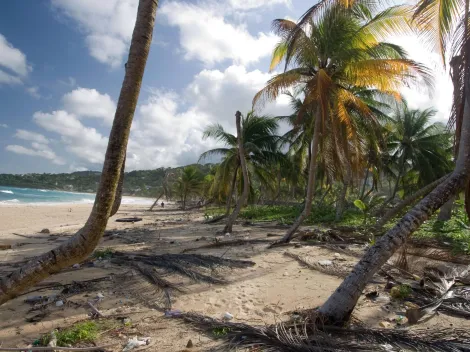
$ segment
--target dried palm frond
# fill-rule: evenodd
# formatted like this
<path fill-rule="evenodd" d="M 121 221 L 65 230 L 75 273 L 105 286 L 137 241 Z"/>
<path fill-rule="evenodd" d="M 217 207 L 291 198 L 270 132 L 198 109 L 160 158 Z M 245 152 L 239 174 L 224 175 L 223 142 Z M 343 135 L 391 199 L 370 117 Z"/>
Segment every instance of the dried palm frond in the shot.
<path fill-rule="evenodd" d="M 244 245 L 259 244 L 272 242 L 270 240 L 266 239 L 236 239 L 234 240 L 222 241 L 218 241 L 208 244 L 194 248 L 188 248 L 184 250 L 183 249 L 183 253 L 196 250 L 202 249 L 219 248 L 229 246 L 235 246 Z"/>
<path fill-rule="evenodd" d="M 462 329 L 443 329 L 433 333 L 428 330 L 417 330 L 413 331 L 385 329 L 345 328 L 317 325 L 312 320 L 306 320 L 300 323 L 293 323 L 289 322 L 268 326 L 251 326 L 246 324 L 225 322 L 195 313 L 185 313 L 178 317 L 209 334 L 216 329 L 224 329 L 226 342 L 217 348 L 217 351 L 229 351 L 241 348 L 253 348 L 257 351 L 282 352 L 309 352 L 318 351 L 327 352 L 358 351 L 401 351 L 405 350 L 420 351 L 445 352 L 468 351 L 470 347 L 470 332 Z"/>
<path fill-rule="evenodd" d="M 318 263 L 310 263 L 307 259 L 295 254 L 288 252 L 286 252 L 283 254 L 298 261 L 301 265 L 305 266 L 310 269 L 321 272 L 321 273 L 341 278 L 345 278 L 350 274 L 350 270 L 342 267 L 333 262 L 331 265 L 324 266 Z"/>

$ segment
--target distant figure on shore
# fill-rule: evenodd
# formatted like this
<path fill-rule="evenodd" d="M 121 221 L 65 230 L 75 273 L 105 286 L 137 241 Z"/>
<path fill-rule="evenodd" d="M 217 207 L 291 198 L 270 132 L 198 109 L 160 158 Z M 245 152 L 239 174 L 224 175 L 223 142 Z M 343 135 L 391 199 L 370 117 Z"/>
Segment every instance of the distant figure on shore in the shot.
<path fill-rule="evenodd" d="M 162 202 L 161 205 L 162 208 L 164 208 L 164 202 Z"/>

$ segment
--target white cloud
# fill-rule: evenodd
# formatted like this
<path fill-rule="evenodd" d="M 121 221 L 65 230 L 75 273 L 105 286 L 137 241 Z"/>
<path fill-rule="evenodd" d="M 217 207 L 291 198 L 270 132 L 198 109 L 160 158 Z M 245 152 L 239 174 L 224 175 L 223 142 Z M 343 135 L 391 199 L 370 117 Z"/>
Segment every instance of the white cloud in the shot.
<path fill-rule="evenodd" d="M 21 129 L 18 129 L 15 135 L 16 138 L 39 143 L 43 144 L 47 144 L 50 142 L 49 141 L 44 135 L 34 132 Z"/>
<path fill-rule="evenodd" d="M 36 99 L 40 99 L 41 97 L 41 95 L 39 93 L 39 88 L 36 86 L 32 86 L 34 87 L 30 87 L 26 88 L 26 90 L 32 97 Z"/>
<path fill-rule="evenodd" d="M 64 165 L 65 161 L 61 157 L 57 156 L 55 152 L 50 148 L 49 144 L 49 140 L 43 135 L 35 132 L 19 129 L 16 132 L 15 137 L 27 141 L 31 141 L 31 149 L 20 145 L 7 145 L 5 149 L 8 151 L 18 154 L 41 157 L 49 160 L 53 163 L 57 165 Z"/>
<path fill-rule="evenodd" d="M 407 101 L 409 106 L 414 109 L 424 109 L 432 107 L 438 111 L 435 120 L 446 123 L 449 117 L 452 104 L 452 98 L 453 86 L 448 72 L 443 69 L 443 65 L 440 57 L 436 52 L 431 52 L 421 39 L 413 35 L 407 36 L 395 36 L 390 41 L 402 46 L 408 53 L 409 57 L 416 61 L 424 64 L 429 68 L 434 79 L 434 91 L 428 91 L 414 87 L 406 87 L 401 89 L 401 91 Z"/>
<path fill-rule="evenodd" d="M 6 124 L 2 124 L 4 123 L 0 124 L 0 127 L 4 128 L 8 128 L 9 126 Z"/>
<path fill-rule="evenodd" d="M 261 7 L 277 5 L 278 4 L 283 4 L 287 6 L 291 4 L 291 0 L 229 0 L 229 4 L 235 9 L 246 10 L 256 9 Z"/>
<path fill-rule="evenodd" d="M 52 4 L 56 8 L 63 14 L 72 19 L 78 24 L 80 29 L 86 34 L 86 42 L 91 56 L 101 62 L 109 65 L 114 68 L 122 64 L 122 59 L 129 45 L 136 17 L 138 0 L 107 0 L 103 1 L 89 0 L 52 0 Z"/>
<path fill-rule="evenodd" d="M 0 36 L 0 65 L 8 69 L 21 77 L 25 77 L 33 69 L 27 63 L 26 59 L 26 55 L 16 48 L 10 43 L 7 40 L 1 33 Z"/>
<path fill-rule="evenodd" d="M 0 85 L 5 84 L 13 85 L 18 84 L 22 84 L 22 80 L 18 77 L 11 75 L 1 70 L 0 71 Z"/>
<path fill-rule="evenodd" d="M 100 94 L 96 89 L 78 88 L 64 95 L 63 98 L 64 108 L 66 111 L 79 117 L 87 117 L 103 119 L 109 126 L 113 120 L 116 107 L 115 103 L 108 94 Z"/>
<path fill-rule="evenodd" d="M 62 110 L 58 110 L 51 113 L 36 112 L 33 116 L 34 122 L 48 131 L 57 133 L 61 136 L 61 140 L 65 145 L 67 150 L 78 157 L 91 163 L 103 163 L 107 143 L 107 138 L 105 137 L 94 128 L 84 126 L 74 115 Z"/>
<path fill-rule="evenodd" d="M 231 60 L 235 63 L 246 64 L 256 62 L 261 58 L 270 55 L 274 46 L 278 42 L 278 38 L 272 33 L 259 33 L 255 36 L 251 35 L 245 25 L 234 25 L 227 22 L 220 10 L 209 4 L 196 5 L 180 2 L 166 2 L 161 7 L 160 14 L 166 16 L 170 25 L 180 27 L 180 44 L 184 51 L 186 60 L 196 59 L 210 65 L 227 60 Z"/>
<path fill-rule="evenodd" d="M 272 76 L 272 74 L 262 72 L 258 70 L 248 71 L 243 66 L 237 65 L 232 65 L 224 71 L 214 70 L 204 70 L 199 73 L 189 85 L 186 91 L 188 98 L 195 107 L 196 111 L 205 113 L 210 115 L 212 121 L 218 121 L 233 129 L 235 128 L 234 117 L 236 111 L 239 110 L 244 114 L 252 109 L 252 100 L 255 94 L 261 89 Z M 288 101 L 285 97 L 280 97 L 276 103 L 267 104 L 263 112 L 267 114 L 278 115 L 282 115 L 290 112 Z"/>
<path fill-rule="evenodd" d="M 211 123 L 220 123 L 231 133 L 235 133 L 235 113 L 238 109 L 244 114 L 251 109 L 251 101 L 255 93 L 262 88 L 271 75 L 258 70 L 248 71 L 242 66 L 234 65 L 223 71 L 215 70 L 204 70 L 195 76 L 190 84 L 178 94 L 176 92 L 150 89 L 150 97 L 137 108 L 131 132 L 127 156 L 127 169 L 149 169 L 164 166 L 176 166 L 196 162 L 201 153 L 216 146 L 216 142 L 211 140 L 202 141 L 202 131 Z M 97 129 L 86 126 L 87 120 L 82 117 L 96 117 L 106 119 L 115 108 L 115 104 L 109 96 L 94 89 L 78 88 L 63 96 L 63 109 L 49 113 L 37 112 L 33 115 L 34 122 L 41 127 L 60 136 L 59 141 L 65 151 L 70 153 L 70 168 L 82 167 L 94 169 L 103 162 L 107 144 L 106 136 L 109 131 L 109 126 Z M 287 103 L 282 100 L 268 105 L 266 110 L 274 115 L 286 114 L 290 109 Z"/>
<path fill-rule="evenodd" d="M 49 160 L 53 163 L 57 165 L 64 165 L 65 161 L 61 158 L 56 155 L 47 144 L 43 144 L 36 142 L 32 142 L 31 145 L 32 148 L 28 148 L 20 145 L 7 145 L 5 150 L 18 154 L 41 157 Z"/>

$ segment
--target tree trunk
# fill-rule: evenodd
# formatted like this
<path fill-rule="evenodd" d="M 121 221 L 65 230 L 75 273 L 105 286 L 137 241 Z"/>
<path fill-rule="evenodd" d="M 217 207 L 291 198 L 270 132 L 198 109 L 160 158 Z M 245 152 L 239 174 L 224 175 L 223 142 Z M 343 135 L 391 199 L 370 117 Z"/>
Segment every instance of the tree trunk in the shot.
<path fill-rule="evenodd" d="M 236 115 L 237 140 L 238 144 L 238 149 L 240 164 L 242 170 L 243 176 L 243 190 L 242 194 L 239 198 L 236 206 L 233 212 L 228 219 L 225 227 L 223 231 L 225 233 L 232 233 L 233 224 L 237 217 L 242 207 L 245 203 L 247 199 L 249 190 L 249 185 L 248 172 L 245 158 L 244 147 L 244 142 L 242 138 L 241 123 L 241 113 L 237 110 Z"/>
<path fill-rule="evenodd" d="M 232 197 L 233 197 L 233 193 L 236 187 L 236 180 L 239 166 L 238 162 L 237 165 L 235 169 L 231 185 L 230 190 L 227 201 L 226 207 L 226 211 L 225 215 L 228 216 L 229 212 L 230 213 Z"/>
<path fill-rule="evenodd" d="M 126 156 L 125 155 L 124 158 L 121 168 L 119 179 L 115 196 L 114 201 L 110 215 L 110 217 L 115 215 L 119 209 L 121 204 L 122 198 L 124 179 Z"/>
<path fill-rule="evenodd" d="M 314 190 L 315 186 L 317 159 L 319 145 L 321 122 L 321 113 L 320 106 L 318 106 L 316 115 L 315 120 L 314 131 L 311 144 L 312 148 L 310 155 L 309 168 L 308 180 L 307 184 L 307 188 L 303 211 L 282 239 L 276 243 L 288 243 L 292 238 L 294 234 L 303 222 L 310 214 L 312 205 L 313 195 Z"/>
<path fill-rule="evenodd" d="M 157 204 L 159 200 L 164 194 L 165 192 L 163 191 L 157 198 L 148 211 L 152 211 L 153 209 Z"/>
<path fill-rule="evenodd" d="M 367 182 L 369 175 L 370 170 L 370 166 L 368 165 L 364 179 L 362 188 L 360 194 L 359 199 L 364 200 L 364 196 L 365 190 L 367 183 Z"/>
<path fill-rule="evenodd" d="M 455 199 L 455 196 L 454 196 L 450 198 L 441 208 L 438 215 L 438 220 L 441 221 L 446 221 L 450 220 L 452 216 L 452 212 Z"/>
<path fill-rule="evenodd" d="M 331 322 L 344 322 L 349 318 L 357 302 L 367 283 L 382 266 L 405 242 L 408 237 L 425 221 L 430 218 L 433 213 L 449 200 L 453 196 L 462 190 L 467 183 L 470 175 L 470 103 L 468 95 L 465 100 L 465 106 L 460 139 L 459 153 L 455 169 L 453 173 L 415 206 L 390 230 L 373 245 L 356 265 L 353 270 L 319 310 Z M 466 81 L 467 87 L 470 82 Z"/>
<path fill-rule="evenodd" d="M 347 176 L 343 182 L 343 186 L 337 200 L 336 206 L 335 221 L 335 222 L 339 222 L 342 218 L 343 212 L 344 212 L 344 208 L 346 201 L 346 197 L 349 183 L 348 178 Z"/>
<path fill-rule="evenodd" d="M 140 0 L 124 79 L 110 135 L 99 186 L 93 208 L 89 217 L 83 228 L 67 241 L 54 249 L 30 260 L 25 264 L 8 275 L 0 279 L 0 304 L 4 303 L 48 276 L 61 270 L 88 257 L 96 247 L 104 232 L 113 204 L 125 155 L 133 117 L 137 103 L 147 59 L 151 44 L 157 5 L 156 0 Z"/>
<path fill-rule="evenodd" d="M 387 211 L 377 222 L 375 226 L 379 228 L 383 227 L 387 222 L 402 211 L 406 207 L 412 204 L 420 198 L 426 195 L 430 192 L 441 183 L 451 175 L 449 174 L 429 184 L 416 192 L 412 195 L 403 200 L 397 205 L 393 208 Z"/>

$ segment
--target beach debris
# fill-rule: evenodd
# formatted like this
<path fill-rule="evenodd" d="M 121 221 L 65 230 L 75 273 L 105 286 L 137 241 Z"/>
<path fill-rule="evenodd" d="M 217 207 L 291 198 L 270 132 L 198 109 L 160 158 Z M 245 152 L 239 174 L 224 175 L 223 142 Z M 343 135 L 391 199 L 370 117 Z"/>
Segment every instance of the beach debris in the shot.
<path fill-rule="evenodd" d="M 50 230 L 47 228 L 45 228 L 41 230 L 40 233 L 46 234 L 50 234 Z"/>
<path fill-rule="evenodd" d="M 393 325 L 389 322 L 385 321 L 381 321 L 379 324 L 380 327 L 385 328 L 391 328 L 392 326 Z"/>
<path fill-rule="evenodd" d="M 48 344 L 48 347 L 57 347 L 57 338 L 55 330 L 50 333 L 50 340 Z"/>
<path fill-rule="evenodd" d="M 333 265 L 333 262 L 330 260 L 321 260 L 317 262 L 319 263 L 317 264 L 320 264 L 322 266 L 328 266 Z"/>
<path fill-rule="evenodd" d="M 284 276 L 289 276 L 288 272 L 284 272 L 283 275 Z"/>
<path fill-rule="evenodd" d="M 126 345 L 123 350 L 123 352 L 126 352 L 131 350 L 137 347 L 148 345 L 150 341 L 150 337 L 140 337 L 134 336 L 133 338 L 129 339 Z"/>
<path fill-rule="evenodd" d="M 104 297 L 104 295 L 100 292 L 99 292 L 96 297 L 97 299 L 102 300 Z"/>
<path fill-rule="evenodd" d="M 225 312 L 224 316 L 223 314 L 223 319 L 228 321 L 233 319 L 234 317 L 231 313 L 227 312 Z"/>
<path fill-rule="evenodd" d="M 55 305 L 57 306 L 55 307 L 60 307 L 64 305 L 64 302 L 62 300 L 58 300 L 59 301 L 56 301 Z"/>
<path fill-rule="evenodd" d="M 193 343 L 191 339 L 189 339 L 187 343 L 186 348 L 192 348 L 193 347 Z"/>
<path fill-rule="evenodd" d="M 229 233 L 225 233 L 226 238 L 227 237 L 231 236 L 231 234 Z"/>
<path fill-rule="evenodd" d="M 334 253 L 334 255 L 333 255 L 335 259 L 341 259 L 342 257 L 340 253 Z"/>
<path fill-rule="evenodd" d="M 7 250 L 12 248 L 12 245 L 10 244 L 0 244 L 0 250 Z"/>
<path fill-rule="evenodd" d="M 164 311 L 166 312 L 164 313 L 166 317 L 173 317 L 181 315 L 183 313 L 179 310 L 166 310 L 168 311 Z"/>
<path fill-rule="evenodd" d="M 81 268 L 80 267 L 80 264 L 77 263 L 73 265 L 72 268 L 77 269 Z"/>
<path fill-rule="evenodd" d="M 104 317 L 104 316 L 91 302 L 87 302 L 88 306 L 92 309 L 92 313 L 91 316 L 94 317 Z"/>
<path fill-rule="evenodd" d="M 376 291 L 372 291 L 365 294 L 365 297 L 369 299 L 374 300 L 379 296 L 379 292 L 375 290 Z"/>
<path fill-rule="evenodd" d="M 123 324 L 127 326 L 131 324 L 131 319 L 127 317 L 122 320 Z"/>
<path fill-rule="evenodd" d="M 415 308 L 407 309 L 405 314 L 407 319 L 410 324 L 417 324 L 421 319 L 427 315 L 429 315 L 435 313 L 436 311 L 443 302 L 444 298 L 442 298 L 435 301 L 418 308 Z"/>
<path fill-rule="evenodd" d="M 46 298 L 48 296 L 42 296 L 38 295 L 40 296 L 30 296 L 26 298 L 24 302 L 27 303 L 31 304 L 35 304 L 40 302 Z"/>
<path fill-rule="evenodd" d="M 374 302 L 387 304 L 390 303 L 390 297 L 385 295 L 378 295 L 374 300 Z"/>
<path fill-rule="evenodd" d="M 132 223 L 142 221 L 142 218 L 134 217 L 130 217 L 128 218 L 119 218 L 114 221 L 119 222 L 127 222 Z"/>

